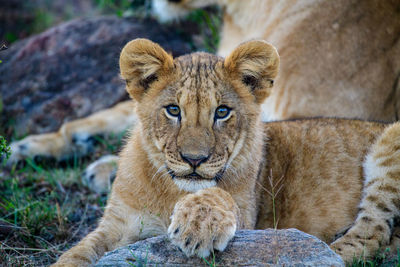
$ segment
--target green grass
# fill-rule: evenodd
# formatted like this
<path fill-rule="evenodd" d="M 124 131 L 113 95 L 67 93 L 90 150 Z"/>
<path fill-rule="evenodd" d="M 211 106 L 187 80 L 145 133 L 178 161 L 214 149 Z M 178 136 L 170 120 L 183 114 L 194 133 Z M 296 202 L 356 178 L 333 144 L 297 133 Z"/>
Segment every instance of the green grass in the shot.
<path fill-rule="evenodd" d="M 133 250 L 130 250 L 130 252 L 132 256 L 132 258 L 129 258 L 126 260 L 127 262 L 130 266 L 139 267 L 139 266 L 143 267 L 147 266 L 148 262 L 149 247 L 148 246 L 146 250 L 146 254 L 144 258 L 144 259 L 136 256 Z"/>
<path fill-rule="evenodd" d="M 107 153 L 113 153 L 118 151 L 123 141 L 123 134 L 102 137 L 98 137 L 99 144 L 92 156 L 84 159 L 75 159 L 59 164 L 45 161 L 38 162 L 28 159 L 22 168 L 0 171 L 0 262 L 8 262 L 10 266 L 39 266 L 48 265 L 54 262 L 62 252 L 69 248 L 97 226 L 97 220 L 102 216 L 107 197 L 106 195 L 98 195 L 90 191 L 81 181 L 81 175 L 86 166 L 96 158 Z"/>
<path fill-rule="evenodd" d="M 218 266 L 216 262 L 215 253 L 213 249 L 212 251 L 212 255 L 209 260 L 209 262 L 206 258 L 202 257 L 202 259 L 207 266 L 212 267 L 216 267 Z"/>
<path fill-rule="evenodd" d="M 384 251 L 381 251 L 375 254 L 377 255 L 372 259 L 354 258 L 352 264 L 348 264 L 347 266 L 356 267 L 391 267 L 395 266 L 396 267 L 400 267 L 400 253 L 399 249 L 396 256 L 396 253 L 391 253 L 389 248 Z"/>
<path fill-rule="evenodd" d="M 61 252 L 83 237 L 89 229 L 94 229 L 96 221 L 102 214 L 105 203 L 106 196 L 98 196 L 93 194 L 81 184 L 80 177 L 84 165 L 47 169 L 30 161 L 24 168 L 18 171 L 14 170 L 10 174 L 0 177 L 0 189 L 2 193 L 0 199 L 0 228 L 10 231 L 2 231 L 0 245 L 0 262 L 9 262 L 13 265 L 46 265 L 54 261 Z"/>
<path fill-rule="evenodd" d="M 187 17 L 186 19 L 197 24 L 198 24 L 200 33 L 201 41 L 197 48 L 205 51 L 211 53 L 216 53 L 220 40 L 220 29 L 222 25 L 222 13 L 220 9 L 215 8 L 209 11 L 200 9 L 192 11 Z"/>
<path fill-rule="evenodd" d="M 11 151 L 10 153 L 10 148 L 7 143 L 4 137 L 0 135 L 0 158 L 4 155 L 6 159 L 8 159 L 10 155 Z"/>
<path fill-rule="evenodd" d="M 102 13 L 107 14 L 114 14 L 120 17 L 132 17 L 141 18 L 145 17 L 149 15 L 151 11 L 151 0 L 95 0 L 97 7 Z"/>
<path fill-rule="evenodd" d="M 124 141 L 126 134 L 127 136 L 128 130 L 123 131 L 125 132 L 120 133 L 110 134 L 106 136 L 95 136 L 94 138 L 96 141 L 98 145 L 97 149 L 99 156 L 105 151 L 110 154 L 110 153 L 113 154 L 118 153 L 124 142 Z"/>

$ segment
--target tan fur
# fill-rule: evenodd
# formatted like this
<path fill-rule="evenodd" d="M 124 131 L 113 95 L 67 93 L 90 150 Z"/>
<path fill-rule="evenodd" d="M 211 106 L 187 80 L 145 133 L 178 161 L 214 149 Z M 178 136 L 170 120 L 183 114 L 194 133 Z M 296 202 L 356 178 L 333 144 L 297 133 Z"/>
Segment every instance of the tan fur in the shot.
<path fill-rule="evenodd" d="M 275 48 L 261 40 L 242 44 L 225 59 L 204 53 L 197 53 L 172 59 L 157 45 L 147 40 L 137 39 L 127 44 L 121 53 L 121 73 L 127 81 L 127 90 L 135 100 L 139 122 L 120 156 L 118 171 L 104 215 L 97 229 L 60 257 L 55 266 L 81 266 L 94 263 L 104 252 L 140 239 L 167 232 L 171 241 L 189 255 L 207 256 L 214 249 L 223 250 L 237 229 L 263 229 L 269 227 L 285 228 L 294 227 L 315 235 L 327 242 L 332 242 L 336 233 L 347 227 L 349 231 L 331 245 L 347 262 L 355 256 L 371 256 L 377 249 L 388 245 L 393 231 L 393 218 L 399 215 L 400 139 L 400 124 L 387 125 L 378 123 L 343 119 L 315 119 L 262 123 L 260 117 L 262 100 L 270 94 L 270 86 L 277 73 L 279 61 Z M 226 117 L 216 118 L 216 110 L 223 105 L 231 109 Z M 170 104 L 180 108 L 179 117 L 167 112 Z M 196 161 L 202 156 L 202 162 Z"/>
<path fill-rule="evenodd" d="M 64 160 L 74 155 L 79 156 L 86 155 L 92 151 L 93 145 L 91 138 L 96 135 L 115 132 L 122 132 L 135 123 L 137 119 L 134 113 L 134 104 L 130 101 L 126 101 L 118 104 L 111 108 L 97 112 L 85 118 L 65 123 L 58 132 L 45 134 L 33 135 L 27 137 L 10 145 L 12 153 L 10 158 L 8 164 L 12 165 L 26 158 L 34 158 L 38 156 L 49 157 L 59 160 Z"/>
<path fill-rule="evenodd" d="M 332 116 L 373 120 L 394 121 L 399 118 L 400 106 L 399 76 L 400 72 L 400 2 L 396 0 L 368 0 L 364 1 L 350 0 L 279 0 L 248 0 L 244 1 L 232 0 L 185 0 L 170 2 L 166 0 L 152 0 L 155 13 L 165 20 L 181 17 L 195 8 L 216 4 L 224 8 L 224 16 L 218 55 L 227 56 L 238 44 L 251 39 L 264 39 L 278 48 L 282 61 L 280 73 L 275 82 L 274 90 L 263 106 L 264 118 L 269 120 L 323 116 Z"/>
<path fill-rule="evenodd" d="M 86 186 L 98 194 L 110 192 L 111 184 L 116 173 L 118 158 L 118 156 L 111 155 L 107 155 L 101 157 L 97 160 L 89 165 L 84 172 L 82 176 L 83 181 Z"/>

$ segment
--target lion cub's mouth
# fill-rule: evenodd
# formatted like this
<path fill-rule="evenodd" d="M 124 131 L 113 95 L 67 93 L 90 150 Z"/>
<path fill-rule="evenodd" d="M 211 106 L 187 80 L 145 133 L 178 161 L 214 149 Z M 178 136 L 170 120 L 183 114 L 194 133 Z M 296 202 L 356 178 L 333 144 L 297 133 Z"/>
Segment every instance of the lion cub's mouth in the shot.
<path fill-rule="evenodd" d="M 189 173 L 191 174 L 179 176 L 175 174 L 172 170 L 168 169 L 168 172 L 172 178 L 173 179 L 179 179 L 196 180 L 212 180 L 203 177 L 197 173 L 195 172 Z"/>
<path fill-rule="evenodd" d="M 204 178 L 195 172 L 192 172 L 192 173 L 186 176 L 186 178 L 191 179 L 189 180 L 193 180 L 206 179 Z"/>
<path fill-rule="evenodd" d="M 175 172 L 167 167 L 167 171 L 172 178 L 173 179 L 179 179 L 198 180 L 208 180 L 206 181 L 214 180 L 215 182 L 219 182 L 223 175 L 225 170 L 225 168 L 224 168 L 217 173 L 214 177 L 210 178 L 203 177 L 203 176 L 194 171 L 192 173 L 185 175 L 176 175 Z"/>
<path fill-rule="evenodd" d="M 193 172 L 187 175 L 181 176 L 177 176 L 172 170 L 168 169 L 167 169 L 172 179 L 177 186 L 182 190 L 190 192 L 195 192 L 199 190 L 204 189 L 211 187 L 216 186 L 218 181 L 221 177 L 223 172 L 222 170 L 222 174 L 218 173 L 216 177 L 209 179 L 211 178 L 205 178 L 197 173 Z"/>

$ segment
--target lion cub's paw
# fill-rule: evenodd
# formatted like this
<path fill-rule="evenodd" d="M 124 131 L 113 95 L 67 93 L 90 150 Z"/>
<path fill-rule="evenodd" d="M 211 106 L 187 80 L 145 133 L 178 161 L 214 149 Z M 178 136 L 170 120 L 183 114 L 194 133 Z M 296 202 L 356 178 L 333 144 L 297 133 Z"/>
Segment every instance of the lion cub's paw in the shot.
<path fill-rule="evenodd" d="M 201 190 L 194 194 L 190 194 L 186 196 L 175 205 L 174 212 L 171 217 L 172 221 L 168 229 L 168 234 L 172 242 L 176 245 L 188 256 L 196 255 L 200 257 L 208 257 L 214 249 L 221 251 L 225 249 L 228 243 L 234 236 L 236 229 L 237 222 L 234 209 L 229 210 L 221 202 L 221 198 L 209 194 L 206 189 Z"/>

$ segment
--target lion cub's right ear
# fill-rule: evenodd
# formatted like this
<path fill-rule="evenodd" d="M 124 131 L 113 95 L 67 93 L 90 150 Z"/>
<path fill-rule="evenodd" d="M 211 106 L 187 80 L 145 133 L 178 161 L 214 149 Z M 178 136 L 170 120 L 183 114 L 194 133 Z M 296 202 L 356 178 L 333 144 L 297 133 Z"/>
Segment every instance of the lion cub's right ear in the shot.
<path fill-rule="evenodd" d="M 126 89 L 131 97 L 139 101 L 144 93 L 149 89 L 152 83 L 165 78 L 171 71 L 174 65 L 172 56 L 170 55 L 162 48 L 158 44 L 146 39 L 135 39 L 126 44 L 121 53 L 119 62 L 120 66 L 121 75 L 127 84 Z"/>

